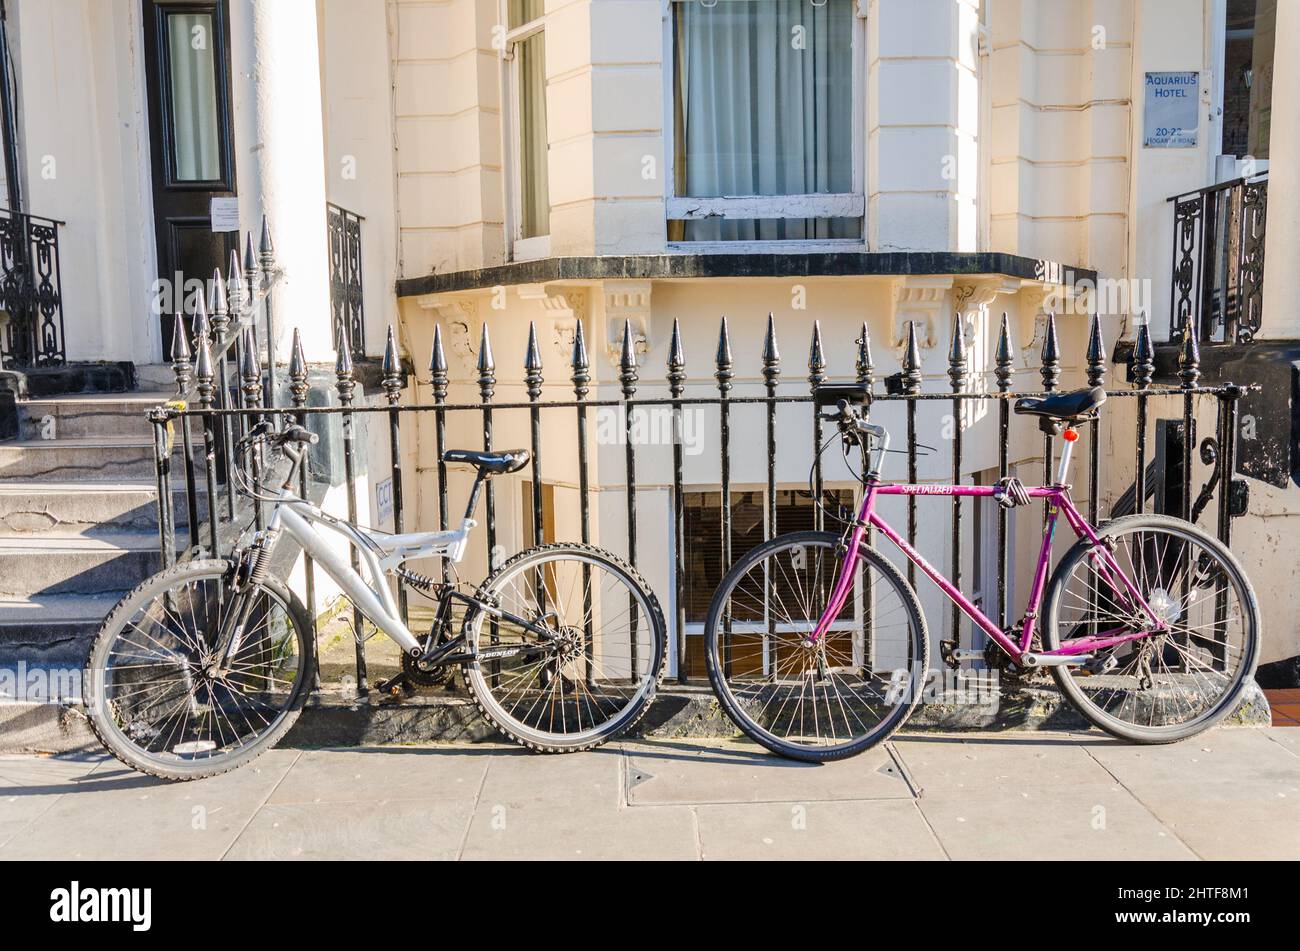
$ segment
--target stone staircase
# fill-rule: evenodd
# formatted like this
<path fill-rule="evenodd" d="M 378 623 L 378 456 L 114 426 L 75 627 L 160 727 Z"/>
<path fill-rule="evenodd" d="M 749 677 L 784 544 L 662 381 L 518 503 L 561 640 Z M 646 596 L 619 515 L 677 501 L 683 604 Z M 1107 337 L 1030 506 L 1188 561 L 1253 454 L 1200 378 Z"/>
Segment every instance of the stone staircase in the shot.
<path fill-rule="evenodd" d="M 18 439 L 0 442 L 0 667 L 23 661 L 30 666 L 78 666 L 84 662 L 92 636 L 118 599 L 159 567 L 153 436 L 146 412 L 169 398 L 159 392 L 47 397 L 19 403 Z M 177 522 L 186 524 L 183 488 L 174 490 Z"/>

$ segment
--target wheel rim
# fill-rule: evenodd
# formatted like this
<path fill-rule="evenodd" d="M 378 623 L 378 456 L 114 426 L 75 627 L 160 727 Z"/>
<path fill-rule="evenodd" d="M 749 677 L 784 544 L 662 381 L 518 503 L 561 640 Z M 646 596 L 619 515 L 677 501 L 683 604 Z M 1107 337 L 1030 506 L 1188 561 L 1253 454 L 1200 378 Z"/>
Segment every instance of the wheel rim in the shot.
<path fill-rule="evenodd" d="M 183 580 L 136 606 L 122 621 L 119 630 L 97 653 L 92 676 L 97 722 L 144 758 L 166 766 L 207 763 L 240 755 L 280 724 L 301 687 L 300 673 L 304 670 L 303 645 L 288 604 L 265 587 L 256 592 L 240 647 L 224 669 L 218 664 L 214 649 L 217 634 L 233 606 L 226 575 L 215 573 Z"/>
<path fill-rule="evenodd" d="M 472 642 L 480 652 L 526 648 L 521 654 L 467 664 L 467 672 L 480 698 L 498 724 L 527 737 L 578 743 L 602 737 L 638 712 L 655 687 L 664 645 L 648 597 L 631 578 L 599 559 L 575 552 L 527 559 L 503 569 L 488 592 L 503 611 L 531 621 L 557 636 L 553 642 L 517 624 L 480 613 L 472 622 Z"/>
<path fill-rule="evenodd" d="M 1181 731 L 1197 722 L 1220 715 L 1253 665 L 1257 620 L 1236 568 L 1213 546 L 1192 533 L 1168 527 L 1135 528 L 1103 536 L 1113 547 L 1114 559 L 1164 625 L 1154 625 L 1118 582 L 1105 572 L 1094 553 L 1078 557 L 1061 580 L 1052 603 L 1053 646 L 1067 645 L 1072 638 L 1146 632 L 1144 637 L 1095 653 L 1100 663 L 1089 673 L 1063 667 L 1060 672 L 1079 700 L 1111 724 L 1156 733 Z"/>
<path fill-rule="evenodd" d="M 812 641 L 818 619 L 831 597 L 840 566 L 834 541 L 824 540 L 787 543 L 745 561 L 714 598 L 707 649 L 711 676 L 730 701 L 730 706 L 751 734 L 786 750 L 831 752 L 869 742 L 893 729 L 914 700 L 923 678 L 919 622 L 899 581 L 864 558 L 858 560 L 850 596 L 825 637 Z"/>

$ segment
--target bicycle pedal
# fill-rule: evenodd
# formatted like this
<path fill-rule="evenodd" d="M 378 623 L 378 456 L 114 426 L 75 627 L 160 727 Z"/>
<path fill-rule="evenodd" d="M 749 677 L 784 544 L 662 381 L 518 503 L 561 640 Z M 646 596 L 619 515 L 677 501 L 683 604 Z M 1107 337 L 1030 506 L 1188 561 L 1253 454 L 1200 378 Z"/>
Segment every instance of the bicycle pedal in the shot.
<path fill-rule="evenodd" d="M 381 693 L 396 697 L 400 697 L 405 695 L 407 691 L 407 683 L 405 675 L 400 674 L 378 684 L 375 689 Z"/>

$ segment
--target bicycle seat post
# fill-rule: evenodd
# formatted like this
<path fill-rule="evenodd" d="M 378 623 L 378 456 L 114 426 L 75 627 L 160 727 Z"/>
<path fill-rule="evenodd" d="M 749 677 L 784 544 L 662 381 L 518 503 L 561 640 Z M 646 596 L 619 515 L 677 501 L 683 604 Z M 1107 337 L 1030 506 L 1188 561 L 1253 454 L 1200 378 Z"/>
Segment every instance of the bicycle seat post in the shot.
<path fill-rule="evenodd" d="M 1057 487 L 1068 485 L 1068 472 L 1074 446 L 1079 437 L 1079 433 L 1072 423 L 1067 422 L 1061 434 L 1064 444 L 1060 459 L 1055 482 Z"/>

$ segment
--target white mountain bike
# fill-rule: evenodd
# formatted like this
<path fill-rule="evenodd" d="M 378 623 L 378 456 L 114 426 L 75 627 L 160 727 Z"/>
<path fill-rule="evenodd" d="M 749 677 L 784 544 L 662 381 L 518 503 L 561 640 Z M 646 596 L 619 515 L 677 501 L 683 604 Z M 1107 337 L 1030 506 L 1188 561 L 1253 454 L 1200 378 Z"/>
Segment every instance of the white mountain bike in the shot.
<path fill-rule="evenodd" d="M 311 616 L 286 583 L 270 571 L 273 549 L 284 534 L 291 537 L 379 629 L 401 646 L 404 670 L 413 681 L 433 681 L 458 664 L 483 716 L 513 741 L 542 752 L 574 751 L 599 745 L 635 725 L 651 704 L 663 666 L 667 631 L 658 601 L 637 571 L 607 552 L 582 544 L 543 544 L 512 557 L 471 591 L 404 569 L 406 560 L 437 557 L 459 562 L 476 523 L 472 517 L 485 480 L 522 469 L 530 459 L 528 451 L 447 451 L 444 462 L 473 466 L 477 471 L 461 527 L 446 532 L 385 534 L 335 518 L 295 493 L 299 470 L 316 436 L 297 424 L 278 431 L 263 421 L 239 442 L 239 452 L 280 452 L 290 460 L 282 485 L 272 491 L 240 475 L 242 494 L 274 504 L 265 528 L 228 559 L 191 560 L 157 574 L 124 597 L 110 613 L 93 643 L 85 683 L 85 701 L 92 729 L 116 757 L 135 769 L 172 781 L 202 778 L 243 766 L 279 741 L 295 722 L 311 690 L 316 659 Z M 404 625 L 386 576 L 394 574 L 438 603 L 431 631 L 419 638 Z M 366 578 L 317 531 L 316 525 L 341 535 L 357 553 Z"/>

